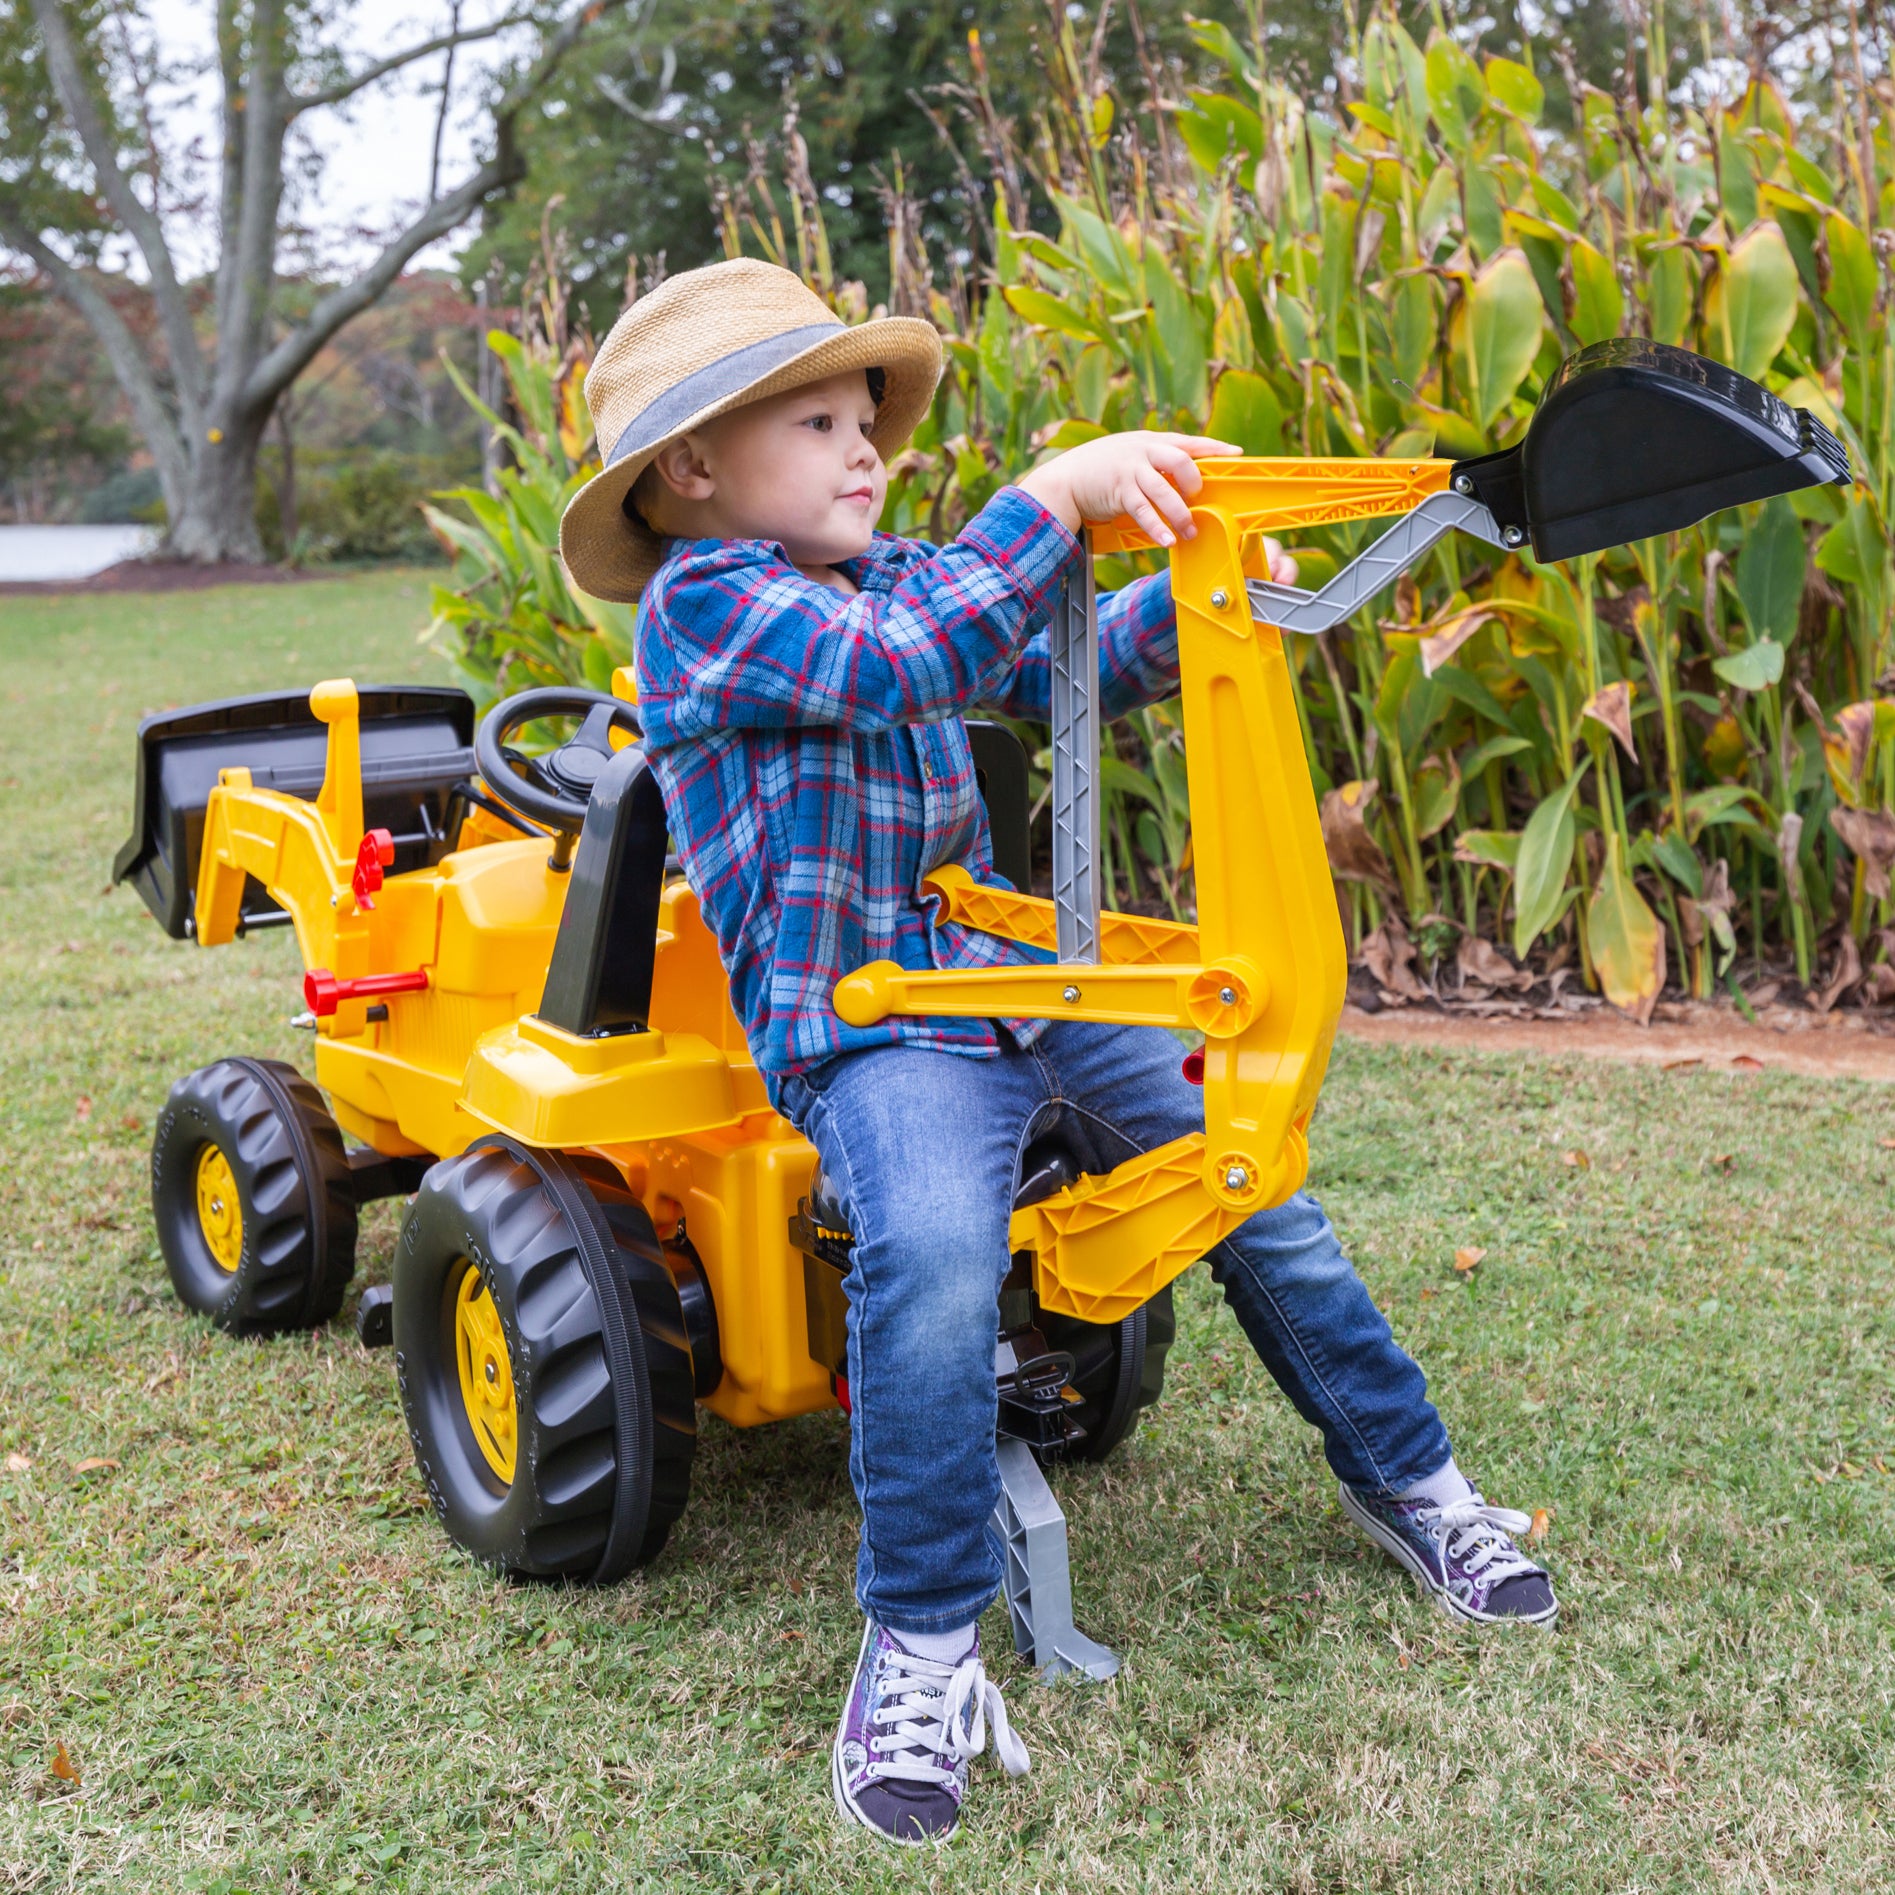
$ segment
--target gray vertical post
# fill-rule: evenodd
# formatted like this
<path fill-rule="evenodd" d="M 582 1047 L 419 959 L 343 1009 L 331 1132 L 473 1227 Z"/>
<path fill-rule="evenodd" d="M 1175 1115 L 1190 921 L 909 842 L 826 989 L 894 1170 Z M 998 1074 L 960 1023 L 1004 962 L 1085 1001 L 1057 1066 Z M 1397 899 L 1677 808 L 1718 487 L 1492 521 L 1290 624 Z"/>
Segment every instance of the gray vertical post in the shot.
<path fill-rule="evenodd" d="M 1058 961 L 1096 963 L 1100 957 L 1099 814 L 1097 787 L 1099 741 L 1097 618 L 1090 536 L 1082 527 L 1079 550 L 1054 609 L 1049 629 L 1051 670 L 1053 875 Z"/>
<path fill-rule="evenodd" d="M 1120 1662 L 1116 1653 L 1081 1634 L 1073 1624 L 1066 1528 L 1063 1514 L 1027 1444 L 1005 1437 L 996 1444 L 1002 1491 L 993 1519 L 1004 1549 L 1005 1591 L 1017 1653 L 1034 1664 L 1046 1681 L 1074 1672 L 1101 1682 L 1117 1674 Z"/>

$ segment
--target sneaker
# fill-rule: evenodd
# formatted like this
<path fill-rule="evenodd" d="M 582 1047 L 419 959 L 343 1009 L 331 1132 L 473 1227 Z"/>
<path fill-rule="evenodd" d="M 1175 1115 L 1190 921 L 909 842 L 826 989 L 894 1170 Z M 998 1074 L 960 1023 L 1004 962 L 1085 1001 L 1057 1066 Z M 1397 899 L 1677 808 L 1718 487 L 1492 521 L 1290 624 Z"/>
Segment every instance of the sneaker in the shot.
<path fill-rule="evenodd" d="M 1406 1567 L 1451 1617 L 1478 1624 L 1510 1623 L 1549 1624 L 1558 1617 L 1558 1605 L 1547 1573 L 1516 1548 L 1511 1536 L 1526 1532 L 1532 1523 L 1526 1514 L 1489 1505 L 1479 1495 L 1443 1508 L 1421 1500 L 1374 1496 L 1342 1484 L 1339 1491 L 1343 1510 L 1396 1560 Z"/>
<path fill-rule="evenodd" d="M 895 1634 L 869 1622 L 832 1752 L 832 1788 L 842 1814 L 890 1841 L 909 1845 L 947 1840 L 957 1829 L 967 1788 L 969 1760 L 985 1749 L 987 1717 L 991 1715 L 996 1756 L 1011 1777 L 1029 1771 L 1028 1752 L 1011 1730 L 999 1688 L 986 1678 L 977 1641 L 957 1664 L 932 1661 L 906 1651 Z"/>

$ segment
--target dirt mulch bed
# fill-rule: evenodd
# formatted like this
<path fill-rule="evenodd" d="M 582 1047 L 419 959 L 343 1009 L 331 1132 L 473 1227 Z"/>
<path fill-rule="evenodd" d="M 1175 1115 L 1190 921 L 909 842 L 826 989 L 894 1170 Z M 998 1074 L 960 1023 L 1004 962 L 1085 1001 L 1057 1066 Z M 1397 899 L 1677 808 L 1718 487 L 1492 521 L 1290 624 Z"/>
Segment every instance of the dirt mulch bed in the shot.
<path fill-rule="evenodd" d="M 81 580 L 35 582 L 0 582 L 0 596 L 58 596 L 72 594 L 174 592 L 235 585 L 304 583 L 334 577 L 334 573 L 295 569 L 279 565 L 230 563 L 214 565 L 153 559 L 123 561 Z"/>
<path fill-rule="evenodd" d="M 1641 1027 L 1602 1002 L 1575 1008 L 1570 1000 L 1557 1018 L 1506 1018 L 1418 1005 L 1369 1013 L 1354 1005 L 1344 1008 L 1342 1033 L 1372 1043 L 1545 1056 L 1576 1054 L 1631 1063 L 1742 1073 L 1766 1070 L 1830 1077 L 1846 1076 L 1895 1083 L 1895 1017 L 1886 1010 L 1819 1013 L 1806 1008 L 1773 1004 L 1758 1010 L 1754 1027 L 1731 1006 L 1696 1002 L 1660 1003 L 1651 1026 Z"/>

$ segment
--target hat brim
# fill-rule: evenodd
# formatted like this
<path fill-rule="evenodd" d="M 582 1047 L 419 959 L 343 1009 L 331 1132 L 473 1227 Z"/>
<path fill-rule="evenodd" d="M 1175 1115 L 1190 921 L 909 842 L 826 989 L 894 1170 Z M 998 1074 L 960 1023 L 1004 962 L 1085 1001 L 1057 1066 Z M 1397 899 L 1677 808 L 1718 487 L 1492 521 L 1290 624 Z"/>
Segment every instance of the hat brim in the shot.
<path fill-rule="evenodd" d="M 941 337 L 930 323 L 914 318 L 892 317 L 840 328 L 755 381 L 707 404 L 637 452 L 607 465 L 573 496 L 560 521 L 560 550 L 569 578 L 578 589 L 599 600 L 635 603 L 662 561 L 662 539 L 624 509 L 624 500 L 641 474 L 666 444 L 738 407 L 852 370 L 882 369 L 886 382 L 877 411 L 874 442 L 885 461 L 901 450 L 931 405 L 942 367 Z"/>

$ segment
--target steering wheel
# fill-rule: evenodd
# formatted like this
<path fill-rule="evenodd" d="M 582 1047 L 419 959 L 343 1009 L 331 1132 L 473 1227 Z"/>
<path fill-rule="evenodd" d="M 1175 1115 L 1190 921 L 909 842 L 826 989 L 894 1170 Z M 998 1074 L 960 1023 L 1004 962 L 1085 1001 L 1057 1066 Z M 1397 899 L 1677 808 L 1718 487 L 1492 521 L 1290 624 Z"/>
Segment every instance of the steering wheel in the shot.
<path fill-rule="evenodd" d="M 636 738 L 640 733 L 632 706 L 609 695 L 580 688 L 550 687 L 527 690 L 502 700 L 489 711 L 476 730 L 473 749 L 479 773 L 489 791 L 502 804 L 555 835 L 555 863 L 564 868 L 583 825 L 594 782 L 615 754 L 609 736 L 614 727 Z M 511 748 L 505 740 L 517 730 L 538 719 L 561 714 L 581 717 L 580 727 L 561 747 L 531 758 Z"/>

